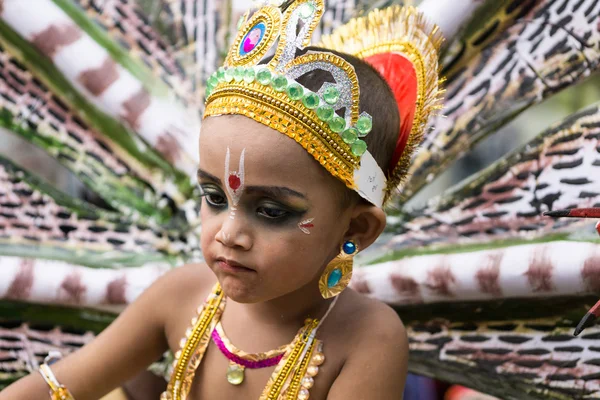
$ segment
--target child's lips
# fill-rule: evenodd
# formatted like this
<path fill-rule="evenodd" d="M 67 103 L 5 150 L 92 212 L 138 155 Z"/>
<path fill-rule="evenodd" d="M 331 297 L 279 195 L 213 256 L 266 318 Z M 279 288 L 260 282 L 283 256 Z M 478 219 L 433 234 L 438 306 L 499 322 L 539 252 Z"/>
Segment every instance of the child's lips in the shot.
<path fill-rule="evenodd" d="M 231 273 L 243 273 L 256 272 L 256 271 L 241 264 L 233 260 L 226 259 L 222 257 L 216 258 L 216 260 L 219 267 L 226 272 Z"/>

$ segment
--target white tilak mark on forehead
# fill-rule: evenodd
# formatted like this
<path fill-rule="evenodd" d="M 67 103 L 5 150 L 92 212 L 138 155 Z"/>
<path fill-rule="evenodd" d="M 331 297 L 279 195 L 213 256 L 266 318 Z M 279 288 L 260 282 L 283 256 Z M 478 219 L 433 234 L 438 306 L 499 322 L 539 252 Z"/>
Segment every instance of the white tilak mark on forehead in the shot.
<path fill-rule="evenodd" d="M 240 157 L 238 171 L 230 171 L 230 150 L 228 146 L 225 161 L 225 170 L 224 183 L 228 193 L 232 201 L 229 218 L 234 220 L 236 213 L 238 204 L 244 189 L 245 169 L 244 163 L 245 157 L 245 147 L 242 151 Z"/>

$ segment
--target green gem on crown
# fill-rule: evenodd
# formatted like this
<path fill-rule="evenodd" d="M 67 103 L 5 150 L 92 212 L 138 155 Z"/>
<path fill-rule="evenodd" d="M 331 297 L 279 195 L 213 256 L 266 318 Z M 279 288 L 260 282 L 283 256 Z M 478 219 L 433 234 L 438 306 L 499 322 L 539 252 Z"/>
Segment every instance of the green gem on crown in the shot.
<path fill-rule="evenodd" d="M 300 6 L 300 16 L 305 19 L 310 17 L 314 14 L 315 10 L 315 8 L 313 4 L 309 3 L 305 3 Z"/>
<path fill-rule="evenodd" d="M 365 153 L 367 149 L 367 145 L 364 141 L 359 139 L 351 145 L 351 149 L 353 154 L 358 157 L 360 157 Z"/>
<path fill-rule="evenodd" d="M 280 92 L 281 92 L 285 91 L 288 85 L 288 81 L 286 77 L 282 75 L 277 75 L 272 81 L 272 86 L 275 91 Z"/>
<path fill-rule="evenodd" d="M 207 86 L 212 88 L 216 87 L 219 82 L 219 81 L 214 73 L 208 80 L 207 82 Z"/>
<path fill-rule="evenodd" d="M 323 98 L 325 102 L 331 105 L 333 105 L 337 103 L 339 99 L 340 95 L 339 91 L 336 87 L 330 86 L 323 92 Z"/>
<path fill-rule="evenodd" d="M 250 68 L 246 70 L 244 74 L 244 78 L 243 78 L 246 83 L 250 83 L 254 82 L 255 78 L 256 78 L 254 69 Z"/>
<path fill-rule="evenodd" d="M 302 102 L 306 107 L 310 109 L 314 109 L 318 107 L 320 102 L 319 96 L 312 92 L 308 92 L 310 93 L 305 94 L 302 100 Z"/>
<path fill-rule="evenodd" d="M 344 118 L 341 117 L 336 115 L 329 121 L 329 125 L 331 130 L 336 133 L 340 133 L 344 130 L 346 126 L 346 122 Z"/>
<path fill-rule="evenodd" d="M 216 75 L 216 76 L 219 82 L 220 82 L 224 81 L 225 71 L 226 70 L 222 67 L 221 67 L 217 70 Z"/>
<path fill-rule="evenodd" d="M 349 128 L 343 132 L 341 136 L 345 143 L 352 145 L 350 144 L 352 144 L 358 140 L 358 131 L 354 128 Z"/>
<path fill-rule="evenodd" d="M 364 137 L 369 133 L 371 132 L 372 128 L 372 117 L 368 115 L 363 115 L 358 118 L 356 125 L 356 127 L 359 133 L 359 137 Z"/>
<path fill-rule="evenodd" d="M 235 81 L 237 82 L 241 82 L 243 79 L 245 74 L 245 70 L 241 67 L 236 67 L 233 71 L 233 76 Z"/>
<path fill-rule="evenodd" d="M 231 82 L 235 79 L 234 78 L 233 70 L 229 68 L 224 71 L 224 79 L 223 77 L 224 82 L 230 83 Z"/>
<path fill-rule="evenodd" d="M 256 73 L 256 79 L 260 84 L 264 85 L 268 85 L 271 83 L 272 75 L 271 71 L 265 68 L 263 68 Z"/>
<path fill-rule="evenodd" d="M 302 99 L 304 94 L 304 90 L 302 86 L 300 84 L 296 83 L 291 83 L 287 88 L 286 92 L 288 96 L 291 100 L 300 100 Z"/>
<path fill-rule="evenodd" d="M 324 106 L 319 106 L 316 111 L 318 118 L 325 122 L 329 121 L 333 118 L 335 113 L 333 108 L 332 107 L 327 105 L 322 105 Z"/>

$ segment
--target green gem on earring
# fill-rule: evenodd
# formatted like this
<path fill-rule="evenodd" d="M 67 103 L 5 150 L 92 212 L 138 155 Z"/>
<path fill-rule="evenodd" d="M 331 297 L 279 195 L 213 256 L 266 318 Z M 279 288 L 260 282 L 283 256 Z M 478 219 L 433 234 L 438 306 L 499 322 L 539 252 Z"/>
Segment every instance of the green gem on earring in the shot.
<path fill-rule="evenodd" d="M 334 110 L 331 106 L 325 105 L 321 106 L 319 106 L 316 111 L 318 118 L 325 122 L 329 121 L 333 118 L 334 114 Z"/>
<path fill-rule="evenodd" d="M 342 277 L 342 273 L 340 269 L 336 268 L 337 269 L 332 270 L 329 275 L 328 277 L 327 284 L 328 288 L 331 288 L 337 285 L 340 281 Z"/>
<path fill-rule="evenodd" d="M 272 86 L 274 90 L 278 92 L 282 92 L 286 90 L 288 83 L 288 81 L 286 77 L 282 75 L 277 75 L 272 81 Z"/>
<path fill-rule="evenodd" d="M 364 115 L 359 117 L 357 123 L 356 122 L 356 127 L 359 133 L 359 137 L 364 137 L 369 133 L 371 132 L 372 128 L 372 117 L 368 115 Z"/>
<path fill-rule="evenodd" d="M 362 140 L 358 140 L 352 144 L 351 148 L 352 152 L 355 156 L 360 157 L 366 152 L 367 148 L 367 143 Z"/>
<path fill-rule="evenodd" d="M 272 76 L 271 71 L 265 68 L 264 68 L 262 69 L 256 73 L 256 79 L 260 84 L 265 85 L 270 85 Z"/>
<path fill-rule="evenodd" d="M 291 100 L 299 100 L 303 98 L 304 90 L 302 86 L 300 84 L 296 83 L 291 83 L 287 88 L 286 92 L 288 96 Z"/>
<path fill-rule="evenodd" d="M 354 128 L 349 128 L 342 133 L 342 138 L 346 144 L 352 144 L 358 140 L 358 131 Z"/>
<path fill-rule="evenodd" d="M 341 117 L 336 115 L 329 121 L 329 125 L 331 130 L 336 133 L 340 133 L 345 130 L 343 129 L 346 127 L 346 123 L 345 119 Z"/>
<path fill-rule="evenodd" d="M 305 106 L 310 109 L 314 109 L 318 107 L 320 100 L 317 94 L 313 93 L 314 92 L 310 92 L 305 94 L 302 100 L 302 101 L 304 105 Z"/>
<path fill-rule="evenodd" d="M 325 102 L 331 105 L 333 105 L 337 103 L 339 99 L 340 95 L 339 91 L 336 87 L 330 86 L 331 87 L 327 87 L 323 93 L 323 98 Z"/>

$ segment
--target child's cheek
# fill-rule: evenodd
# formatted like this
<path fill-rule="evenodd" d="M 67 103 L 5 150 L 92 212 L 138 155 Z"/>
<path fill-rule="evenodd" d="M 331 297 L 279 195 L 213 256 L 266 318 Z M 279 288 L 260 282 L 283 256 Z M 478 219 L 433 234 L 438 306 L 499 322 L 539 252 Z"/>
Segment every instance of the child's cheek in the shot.
<path fill-rule="evenodd" d="M 220 228 L 218 221 L 219 219 L 215 217 L 213 213 L 204 205 L 202 206 L 200 215 L 201 217 L 201 228 L 200 243 L 203 250 L 204 250 L 206 246 L 216 239 L 215 237 Z"/>

